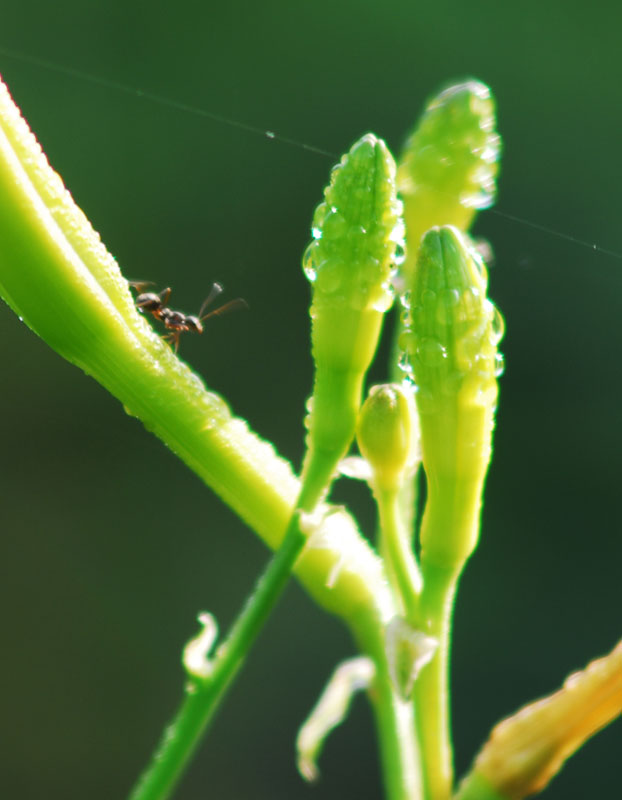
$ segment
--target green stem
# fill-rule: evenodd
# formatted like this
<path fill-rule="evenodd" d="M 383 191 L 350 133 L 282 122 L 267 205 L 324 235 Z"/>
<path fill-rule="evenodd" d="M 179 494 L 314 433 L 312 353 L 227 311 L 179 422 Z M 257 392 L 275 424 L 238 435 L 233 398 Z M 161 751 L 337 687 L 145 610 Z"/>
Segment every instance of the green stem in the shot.
<path fill-rule="evenodd" d="M 486 778 L 475 771 L 465 778 L 454 797 L 457 800 L 509 800 L 506 796 L 499 794 L 489 783 Z"/>
<path fill-rule="evenodd" d="M 66 358 L 84 369 L 121 401 L 125 410 L 142 420 L 148 429 L 158 436 L 274 550 L 281 545 L 300 487 L 289 465 L 242 420 L 232 414 L 224 400 L 205 386 L 156 334 L 138 312 L 119 267 L 49 165 L 5 87 L 0 82 L 0 294 L 37 334 Z M 364 640 L 368 626 L 372 628 L 391 613 L 392 602 L 380 562 L 345 511 L 331 515 L 331 528 L 337 533 L 323 549 L 308 549 L 296 565 L 296 572 L 320 605 L 346 619 Z M 349 563 L 347 578 L 327 584 L 327 578 L 339 563 Z"/>
<path fill-rule="evenodd" d="M 460 547 L 453 548 L 443 546 L 443 541 L 476 542 L 479 525 L 479 512 L 484 480 L 467 479 L 447 476 L 429 481 L 426 508 L 422 522 L 421 537 L 423 544 L 421 558 L 424 586 L 421 598 L 421 618 L 424 622 L 426 633 L 438 639 L 439 643 L 435 657 L 423 669 L 415 684 L 415 701 L 417 709 L 418 732 L 425 774 L 426 800 L 447 800 L 451 795 L 453 780 L 453 758 L 451 740 L 449 678 L 449 663 L 453 604 L 458 582 L 470 551 Z"/>
<path fill-rule="evenodd" d="M 379 508 L 381 535 L 381 551 L 388 569 L 390 580 L 399 597 L 407 618 L 413 626 L 417 626 L 419 614 L 419 598 L 422 587 L 422 578 L 417 561 L 411 546 L 411 541 L 401 514 L 399 489 L 383 489 L 374 492 Z"/>
<path fill-rule="evenodd" d="M 439 641 L 438 648 L 431 662 L 423 668 L 415 684 L 415 705 L 417 709 L 417 725 L 422 754 L 426 800 L 446 800 L 450 797 L 453 783 L 453 758 L 451 742 L 449 671 L 451 624 L 454 599 L 460 571 L 453 568 L 438 567 L 424 563 L 424 576 L 425 586 L 421 601 L 421 615 L 427 622 L 426 633 Z"/>
<path fill-rule="evenodd" d="M 191 679 L 185 698 L 174 720 L 166 729 L 149 765 L 130 794 L 130 800 L 164 800 L 170 795 L 231 683 L 243 664 L 252 646 L 283 592 L 295 563 L 305 545 L 307 538 L 300 525 L 300 512 L 312 511 L 317 504 L 325 487 L 320 487 L 315 481 L 303 485 L 295 511 L 290 520 L 283 542 L 271 560 L 233 626 L 225 642 L 218 649 L 210 676 L 205 680 Z"/>
<path fill-rule="evenodd" d="M 375 682 L 370 694 L 372 705 L 375 715 L 381 760 L 381 764 L 386 800 L 423 800 L 422 772 L 419 747 L 415 735 L 416 728 L 413 705 L 400 699 L 395 691 L 386 666 L 386 660 L 376 661 L 377 674 Z"/>
<path fill-rule="evenodd" d="M 149 765 L 130 794 L 130 800 L 163 800 L 171 794 L 227 691 L 269 615 L 283 592 L 294 564 L 307 539 L 300 529 L 299 514 L 294 513 L 282 544 L 273 557 L 232 628 L 226 641 L 218 650 L 210 677 L 204 680 L 191 679 L 181 706 L 171 724 L 167 726 Z"/>
<path fill-rule="evenodd" d="M 403 482 L 398 494 L 398 507 L 402 526 L 407 533 L 411 546 L 415 539 L 415 525 L 417 517 L 419 464 L 418 463 L 411 476 Z M 404 351 L 399 344 L 400 338 L 407 329 L 403 318 L 403 308 L 399 306 L 394 321 L 394 330 L 391 343 L 389 377 L 391 382 L 399 384 L 405 379 L 405 373 L 399 366 L 401 357 Z"/>
<path fill-rule="evenodd" d="M 130 794 L 129 800 L 164 800 L 169 796 L 183 772 L 234 678 L 242 666 L 252 646 L 283 592 L 293 568 L 307 541 L 307 535 L 302 531 L 300 521 L 301 513 L 314 511 L 327 487 L 321 482 L 312 459 L 294 511 L 291 517 L 283 540 L 234 624 L 225 642 L 218 649 L 210 676 L 205 680 L 192 679 L 183 702 L 173 722 L 167 726 L 149 765 Z"/>

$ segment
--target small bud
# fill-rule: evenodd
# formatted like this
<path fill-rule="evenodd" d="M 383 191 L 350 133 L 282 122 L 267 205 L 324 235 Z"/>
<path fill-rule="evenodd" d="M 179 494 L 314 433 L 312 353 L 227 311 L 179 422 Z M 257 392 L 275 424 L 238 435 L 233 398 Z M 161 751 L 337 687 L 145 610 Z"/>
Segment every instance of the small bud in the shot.
<path fill-rule="evenodd" d="M 408 385 L 384 384 L 372 387 L 361 409 L 357 426 L 357 440 L 360 451 L 372 469 L 374 485 L 381 489 L 398 489 L 405 477 L 411 475 L 417 460 L 418 448 L 418 421 L 412 388 Z"/>
<path fill-rule="evenodd" d="M 420 241 L 425 231 L 434 226 L 450 224 L 467 231 L 477 210 L 493 204 L 496 190 L 495 181 L 501 144 L 500 138 L 495 131 L 495 117 L 494 102 L 488 87 L 478 81 L 473 80 L 447 88 L 430 100 L 417 126 L 406 143 L 397 174 L 398 188 L 404 202 L 408 247 L 408 259 L 402 270 L 408 276 L 414 267 Z"/>
<path fill-rule="evenodd" d="M 495 727 L 488 741 L 476 759 L 473 776 L 482 776 L 501 796 L 510 800 L 518 800 L 543 790 L 569 757 L 594 734 L 622 713 L 622 641 L 610 654 L 593 662 L 583 671 L 570 676 L 559 691 L 525 707 Z"/>
<path fill-rule="evenodd" d="M 312 352 L 315 364 L 315 382 L 310 414 L 307 420 L 309 453 L 305 465 L 304 481 L 311 468 L 327 482 L 352 442 L 361 398 L 362 383 L 377 346 L 384 314 L 392 304 L 391 276 L 399 242 L 402 237 L 401 204 L 396 198 L 395 165 L 385 144 L 370 133 L 357 142 L 333 170 L 330 184 L 325 191 L 325 200 L 316 210 L 313 222 L 313 240 L 307 249 L 303 261 L 304 271 L 314 287 L 310 313 L 312 320 Z"/>

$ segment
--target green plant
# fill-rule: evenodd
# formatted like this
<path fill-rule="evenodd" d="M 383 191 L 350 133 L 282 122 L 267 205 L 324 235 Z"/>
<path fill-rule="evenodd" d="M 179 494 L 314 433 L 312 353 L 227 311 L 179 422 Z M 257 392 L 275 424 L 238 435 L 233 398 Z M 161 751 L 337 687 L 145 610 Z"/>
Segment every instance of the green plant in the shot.
<path fill-rule="evenodd" d="M 124 277 L 49 166 L 5 90 L 0 100 L 0 292 L 12 308 L 59 353 L 94 377 L 176 452 L 276 552 L 225 640 L 215 650 L 216 623 L 208 614 L 201 619 L 203 630 L 185 649 L 186 693 L 177 717 L 132 795 L 135 800 L 168 796 L 293 570 L 320 606 L 340 616 L 352 632 L 362 657 L 341 666 L 299 737 L 300 772 L 312 778 L 323 739 L 344 713 L 353 691 L 366 689 L 376 717 L 387 796 L 393 800 L 412 798 L 443 800 L 454 793 L 447 679 L 453 599 L 462 569 L 477 543 L 482 495 L 490 455 L 497 382 L 503 364 L 496 348 L 503 332 L 502 319 L 487 297 L 487 270 L 467 232 L 477 208 L 492 203 L 498 153 L 492 102 L 486 86 L 472 82 L 446 90 L 430 103 L 408 143 L 398 171 L 385 144 L 370 133 L 358 141 L 335 169 L 312 223 L 313 239 L 302 260 L 313 289 L 311 312 L 315 383 L 309 413 L 306 457 L 300 477 L 184 365 L 138 313 Z M 619 649 L 556 696 L 532 708 L 490 741 L 457 794 L 463 798 L 519 798 L 542 787 L 569 753 L 621 710 Z M 348 512 L 325 501 L 339 469 L 367 480 L 379 507 L 377 550 L 368 545 Z M 365 380 L 385 317 L 394 299 L 395 286 L 403 294 L 388 384 L 372 388 L 362 404 Z M 415 532 L 419 426 L 427 493 L 420 528 Z M 356 433 L 363 459 L 346 459 Z M 405 201 L 405 231 L 397 189 Z M 556 722 L 549 731 L 542 719 Z"/>

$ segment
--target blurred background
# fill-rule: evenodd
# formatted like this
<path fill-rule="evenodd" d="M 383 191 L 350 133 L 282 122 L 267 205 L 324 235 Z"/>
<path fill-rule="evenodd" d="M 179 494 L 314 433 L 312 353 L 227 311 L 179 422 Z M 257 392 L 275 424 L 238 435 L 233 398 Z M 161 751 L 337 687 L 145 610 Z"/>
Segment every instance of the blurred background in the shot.
<path fill-rule="evenodd" d="M 482 539 L 462 582 L 456 614 L 453 680 L 457 771 L 463 773 L 493 724 L 526 702 L 557 688 L 567 674 L 610 649 L 622 634 L 619 610 L 622 561 L 619 501 L 622 466 L 620 301 L 622 297 L 620 102 L 622 6 L 612 2 L 472 2 L 231 0 L 225 3 L 64 0 L 23 0 L 3 4 L 0 47 L 23 55 L 23 61 L 0 50 L 0 71 L 54 166 L 128 277 L 173 287 L 174 306 L 195 313 L 215 279 L 248 301 L 252 310 L 215 320 L 203 337 L 183 337 L 180 354 L 298 469 L 302 452 L 304 402 L 311 388 L 307 284 L 299 264 L 334 158 L 180 108 L 187 105 L 339 155 L 367 130 L 383 137 L 396 154 L 428 97 L 450 81 L 476 76 L 494 91 L 504 145 L 497 210 L 510 217 L 483 211 L 474 229 L 495 247 L 490 293 L 506 318 L 505 356 L 494 458 L 488 482 Z M 209 608 L 226 629 L 267 558 L 265 547 L 194 476 L 96 383 L 65 362 L 0 306 L 0 476 L 0 623 L 3 633 L 0 795 L 18 798 L 124 798 L 179 700 L 182 683 L 180 648 L 196 630 L 196 612 Z M 292 584 L 235 685 L 176 797 L 264 799 L 382 797 L 370 714 L 363 699 L 325 747 L 320 785 L 307 787 L 295 772 L 294 735 L 336 663 L 354 652 L 347 632 Z M 619 792 L 619 721 L 578 754 L 543 795 L 548 800 L 614 796 Z M 373 507 L 363 486 L 337 485 L 335 499 L 351 503 L 365 532 L 374 530 Z M 149 101 L 137 89 L 168 98 L 179 106 Z M 32 64 L 30 58 L 41 59 L 75 72 Z M 387 377 L 380 363 L 372 378 Z"/>

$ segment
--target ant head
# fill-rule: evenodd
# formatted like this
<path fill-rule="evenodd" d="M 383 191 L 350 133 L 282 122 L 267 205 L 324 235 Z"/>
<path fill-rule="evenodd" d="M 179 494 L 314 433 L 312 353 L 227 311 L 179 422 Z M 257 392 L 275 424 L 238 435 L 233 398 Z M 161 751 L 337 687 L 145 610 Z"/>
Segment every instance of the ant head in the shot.
<path fill-rule="evenodd" d="M 186 316 L 185 320 L 188 330 L 199 334 L 203 332 L 203 326 L 201 321 L 198 316 Z"/>
<path fill-rule="evenodd" d="M 155 293 L 150 292 L 139 294 L 136 299 L 136 306 L 140 309 L 149 312 L 158 311 L 162 306 L 162 301 L 159 295 Z"/>

